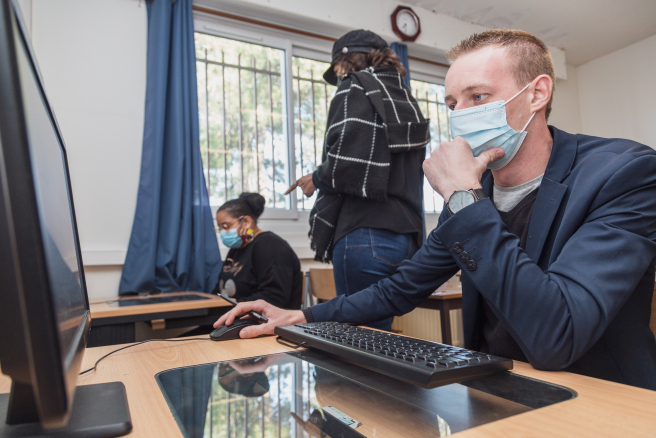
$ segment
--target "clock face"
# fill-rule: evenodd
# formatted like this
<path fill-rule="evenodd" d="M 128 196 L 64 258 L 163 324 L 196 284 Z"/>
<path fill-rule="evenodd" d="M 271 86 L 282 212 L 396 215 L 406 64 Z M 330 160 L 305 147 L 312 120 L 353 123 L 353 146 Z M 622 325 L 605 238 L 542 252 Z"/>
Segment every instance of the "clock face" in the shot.
<path fill-rule="evenodd" d="M 414 36 L 418 31 L 419 25 L 417 17 L 409 10 L 401 10 L 396 17 L 396 24 L 400 32 L 407 36 Z"/>

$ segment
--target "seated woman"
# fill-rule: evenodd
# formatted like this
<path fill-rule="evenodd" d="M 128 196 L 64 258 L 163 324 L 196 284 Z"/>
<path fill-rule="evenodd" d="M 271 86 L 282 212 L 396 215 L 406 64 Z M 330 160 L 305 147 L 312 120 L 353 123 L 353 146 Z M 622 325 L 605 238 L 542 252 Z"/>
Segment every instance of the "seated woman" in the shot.
<path fill-rule="evenodd" d="M 223 243 L 230 248 L 223 266 L 215 292 L 230 297 L 239 302 L 262 299 L 273 305 L 289 309 L 300 309 L 302 298 L 302 274 L 299 259 L 286 241 L 272 232 L 260 230 L 257 225 L 257 220 L 264 210 L 265 199 L 261 195 L 254 193 L 242 193 L 239 198 L 228 201 L 219 208 L 216 215 L 216 220 L 220 230 L 220 236 Z"/>

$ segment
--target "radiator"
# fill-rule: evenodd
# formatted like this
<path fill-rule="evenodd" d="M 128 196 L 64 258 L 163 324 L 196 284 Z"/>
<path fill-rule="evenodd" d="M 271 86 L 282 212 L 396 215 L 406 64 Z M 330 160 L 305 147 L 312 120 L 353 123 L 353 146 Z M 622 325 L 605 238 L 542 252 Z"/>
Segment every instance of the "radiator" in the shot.
<path fill-rule="evenodd" d="M 411 312 L 400 317 L 395 317 L 392 326 L 392 330 L 401 334 L 426 340 L 437 342 L 442 342 L 441 329 L 440 312 L 437 310 L 418 308 Z M 462 313 L 460 309 L 450 311 L 450 317 L 453 345 L 463 347 L 463 342 Z"/>

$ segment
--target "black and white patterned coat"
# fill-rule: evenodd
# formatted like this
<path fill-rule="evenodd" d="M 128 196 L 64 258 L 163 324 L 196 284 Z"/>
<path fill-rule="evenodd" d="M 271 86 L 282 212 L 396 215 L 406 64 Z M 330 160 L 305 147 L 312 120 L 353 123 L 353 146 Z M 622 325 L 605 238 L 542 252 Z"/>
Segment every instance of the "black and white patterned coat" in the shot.
<path fill-rule="evenodd" d="M 391 155 L 425 148 L 430 139 L 429 121 L 424 118 L 409 89 L 402 84 L 401 76 L 394 68 L 381 67 L 348 74 L 341 83 L 330 105 L 322 161 L 313 175 L 313 180 L 319 189 L 316 201 L 310 215 L 310 232 L 311 248 L 316 252 L 315 261 L 331 262 L 337 219 L 345 196 L 354 196 L 377 201 L 386 201 L 389 187 L 395 181 L 389 181 Z"/>

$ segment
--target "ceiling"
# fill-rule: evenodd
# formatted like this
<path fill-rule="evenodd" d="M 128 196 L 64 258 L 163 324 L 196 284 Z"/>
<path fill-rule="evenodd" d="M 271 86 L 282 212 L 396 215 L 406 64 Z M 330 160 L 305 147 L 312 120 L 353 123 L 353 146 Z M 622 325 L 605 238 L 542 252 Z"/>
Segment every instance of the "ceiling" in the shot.
<path fill-rule="evenodd" d="M 407 3 L 488 28 L 501 28 L 525 30 L 539 37 L 548 45 L 565 49 L 568 63 L 577 66 L 656 34 L 656 0 L 493 0 L 403 0 Z"/>

